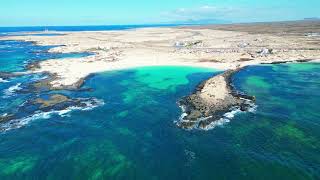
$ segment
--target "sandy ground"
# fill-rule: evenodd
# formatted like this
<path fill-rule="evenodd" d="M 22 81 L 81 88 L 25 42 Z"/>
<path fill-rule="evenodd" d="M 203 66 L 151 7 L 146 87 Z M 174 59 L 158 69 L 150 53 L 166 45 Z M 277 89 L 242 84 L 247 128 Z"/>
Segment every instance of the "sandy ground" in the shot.
<path fill-rule="evenodd" d="M 33 72 L 48 72 L 56 75 L 57 78 L 50 83 L 54 87 L 60 87 L 69 86 L 76 83 L 81 79 L 93 73 L 131 68 L 145 66 L 193 66 L 225 70 L 228 69 L 233 69 L 240 66 L 253 65 L 263 63 L 269 63 L 279 61 L 290 61 L 310 59 L 320 59 L 320 37 L 316 34 L 297 33 L 290 36 L 283 36 L 276 33 L 255 33 L 224 30 L 216 30 L 213 28 L 204 28 L 187 27 L 183 28 L 149 28 L 121 31 L 85 32 L 60 32 L 64 35 L 58 36 L 16 36 L 0 37 L 0 40 L 13 40 L 32 41 L 39 45 L 59 45 L 59 47 L 50 49 L 50 52 L 68 53 L 71 52 L 92 52 L 94 55 L 82 58 L 53 59 L 40 62 L 40 68 L 31 70 Z"/>

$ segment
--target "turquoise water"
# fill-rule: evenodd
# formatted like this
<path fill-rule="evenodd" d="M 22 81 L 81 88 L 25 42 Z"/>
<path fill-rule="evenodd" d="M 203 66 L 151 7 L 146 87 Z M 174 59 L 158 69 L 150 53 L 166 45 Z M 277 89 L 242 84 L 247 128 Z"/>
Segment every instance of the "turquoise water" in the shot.
<path fill-rule="evenodd" d="M 196 130 L 187 131 L 177 127 L 174 122 L 180 119 L 181 111 L 176 102 L 182 97 L 191 94 L 198 83 L 220 72 L 207 69 L 184 67 L 149 67 L 97 74 L 87 80 L 83 88 L 92 88 L 92 91 L 68 91 L 28 93 L 16 92 L 10 97 L 0 97 L 0 103 L 2 110 L 0 114 L 15 108 L 29 98 L 54 93 L 64 94 L 73 97 L 94 97 L 104 101 L 104 105 L 88 110 L 76 110 L 60 115 L 56 113 L 44 118 L 35 118 L 18 128 L 0 132 L 0 179 L 156 179 L 299 179 L 320 179 L 320 173 L 320 105 L 320 64 L 302 64 L 251 66 L 236 74 L 234 81 L 237 89 L 257 97 L 257 110 L 253 113 L 240 113 L 228 123 L 208 131 Z M 17 59 L 9 53 L 0 53 L 11 58 L 1 66 L 8 71 L 17 68 L 22 71 L 24 67 L 17 67 L 24 52 L 16 51 Z M 25 76 L 20 78 L 9 79 L 9 82 L 0 83 L 1 96 L 8 87 L 20 83 L 22 88 L 34 77 Z M 31 45 L 21 45 L 28 52 L 33 48 L 41 48 Z M 42 48 L 39 52 L 44 59 L 49 56 Z"/>
<path fill-rule="evenodd" d="M 82 57 L 90 55 L 90 53 L 69 53 L 65 54 L 53 53 L 48 53 L 47 51 L 51 48 L 56 47 L 54 46 L 36 46 L 32 43 L 31 42 L 9 41 L 0 41 L 0 72 L 13 72 L 22 71 L 24 70 L 26 65 L 33 62 L 40 60 L 51 59 L 65 58 Z"/>

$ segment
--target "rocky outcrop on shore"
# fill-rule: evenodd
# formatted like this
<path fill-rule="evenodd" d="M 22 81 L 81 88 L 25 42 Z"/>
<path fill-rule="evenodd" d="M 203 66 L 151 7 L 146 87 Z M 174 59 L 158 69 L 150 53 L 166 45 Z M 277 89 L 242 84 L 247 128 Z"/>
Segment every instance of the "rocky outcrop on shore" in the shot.
<path fill-rule="evenodd" d="M 93 54 L 89 56 L 60 59 L 50 59 L 29 64 L 26 68 L 28 71 L 24 73 L 0 73 L 0 82 L 5 83 L 16 76 L 28 74 L 45 74 L 46 78 L 38 81 L 29 83 L 28 89 L 19 90 L 19 92 L 48 92 L 54 90 L 85 90 L 82 86 L 89 76 L 96 73 L 148 66 L 186 66 L 212 68 L 222 70 L 233 69 L 250 65 L 287 63 L 292 62 L 320 62 L 319 36 L 308 32 L 319 32 L 319 26 L 313 29 L 317 31 L 310 31 L 309 26 L 301 26 L 299 22 L 295 31 L 290 33 L 282 33 L 288 30 L 292 31 L 292 25 L 279 28 L 256 24 L 252 26 L 245 27 L 245 31 L 241 30 L 242 25 L 236 30 L 232 24 L 228 29 L 210 28 L 206 26 L 179 28 L 148 28 L 131 31 L 89 32 L 69 32 L 61 36 L 12 36 L 0 37 L 0 40 L 16 40 L 33 42 L 38 45 L 54 46 L 48 53 L 63 53 L 86 52 Z M 232 86 L 232 75 L 240 69 L 227 71 L 206 81 L 199 86 L 195 93 L 181 100 L 180 103 L 185 111 L 184 115 L 178 125 L 184 128 L 190 128 L 194 127 L 205 128 L 223 117 L 225 113 L 236 107 L 240 110 L 245 111 L 250 107 L 250 103 L 254 98 L 242 94 L 234 90 Z M 54 95 L 53 99 L 44 99 L 30 106 L 41 106 L 36 108 L 45 111 L 51 109 L 58 110 L 73 106 L 80 107 L 84 106 L 83 99 L 72 99 Z M 0 121 L 7 121 L 13 117 L 3 116 Z"/>
<path fill-rule="evenodd" d="M 4 114 L 0 116 L 0 124 L 9 123 L 14 126 L 24 119 L 36 118 L 38 115 L 39 117 L 42 112 L 48 115 L 56 113 L 57 114 L 62 115 L 72 110 L 89 110 L 102 105 L 105 103 L 103 101 L 95 98 L 72 98 L 62 94 L 51 94 L 43 97 L 40 97 L 28 100 L 24 103 L 18 108 L 9 113 Z M 0 132 L 7 127 L 0 127 Z"/>
<path fill-rule="evenodd" d="M 204 82 L 199 85 L 196 90 L 193 94 L 182 99 L 179 103 L 184 110 L 184 114 L 180 121 L 177 123 L 179 127 L 187 129 L 195 128 L 206 129 L 212 122 L 217 121 L 223 118 L 224 114 L 228 112 L 233 108 L 237 107 L 242 111 L 247 111 L 251 106 L 252 102 L 255 98 L 251 96 L 248 96 L 237 91 L 233 88 L 232 81 L 232 75 L 240 70 L 239 68 L 235 70 L 229 70 L 219 75 L 215 76 Z"/>
<path fill-rule="evenodd" d="M 85 78 L 81 78 L 76 82 L 70 85 L 62 85 L 60 84 L 56 86 L 53 86 L 56 84 L 51 83 L 59 79 L 59 77 L 55 74 L 53 74 L 47 73 L 47 78 L 40 80 L 30 85 L 30 89 L 31 89 L 35 91 L 43 91 L 60 90 L 80 90 L 81 87 L 84 83 L 86 78 L 90 77 L 89 76 Z"/>

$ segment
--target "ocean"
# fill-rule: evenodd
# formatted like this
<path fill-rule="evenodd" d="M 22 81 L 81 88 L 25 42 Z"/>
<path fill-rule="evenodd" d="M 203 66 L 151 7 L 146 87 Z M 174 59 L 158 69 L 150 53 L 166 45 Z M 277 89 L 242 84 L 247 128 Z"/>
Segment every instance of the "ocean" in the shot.
<path fill-rule="evenodd" d="M 32 32 L 37 31 L 35 32 L 42 31 L 101 31 L 120 30 L 124 30 L 140 28 L 159 27 L 170 27 L 182 25 L 189 25 L 187 24 L 149 24 L 145 25 L 111 25 L 81 26 L 40 26 L 20 27 L 0 27 L 0 35 L 7 35 L 11 33 Z"/>
<path fill-rule="evenodd" d="M 256 97 L 256 108 L 254 112 L 239 113 L 218 126 L 208 130 L 185 130 L 177 127 L 176 123 L 181 115 L 181 110 L 177 103 L 179 99 L 192 93 L 199 83 L 221 72 L 203 68 L 166 66 L 160 67 L 147 67 L 95 74 L 89 77 L 80 91 L 58 90 L 60 91 L 36 90 L 29 86 L 47 76 L 44 74 L 32 74 L 0 80 L 0 116 L 14 115 L 15 119 L 0 124 L 0 179 L 149 179 L 291 179 L 320 179 L 320 173 L 320 93 L 320 65 L 312 62 L 302 64 L 290 64 L 249 66 L 237 73 L 233 78 L 235 89 Z M 55 58 L 63 60 L 68 57 L 81 57 L 89 55 L 85 53 L 57 54 L 48 52 L 49 46 L 37 46 L 31 43 L 15 41 L 0 41 L 0 72 L 25 72 L 27 65 L 33 62 Z M 86 106 L 77 106 L 71 103 L 52 109 L 39 110 L 39 107 L 27 104 L 31 100 L 49 97 L 56 94 L 64 95 L 78 100 Z"/>

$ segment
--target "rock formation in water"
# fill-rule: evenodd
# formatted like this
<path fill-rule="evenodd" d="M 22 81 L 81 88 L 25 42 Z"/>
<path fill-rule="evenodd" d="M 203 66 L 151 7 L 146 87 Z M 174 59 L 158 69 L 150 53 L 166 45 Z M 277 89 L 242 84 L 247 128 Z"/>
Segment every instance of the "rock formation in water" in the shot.
<path fill-rule="evenodd" d="M 177 123 L 180 127 L 188 129 L 193 128 L 205 128 L 213 122 L 223 118 L 223 115 L 231 110 L 232 108 L 237 107 L 242 111 L 247 111 L 251 107 L 250 102 L 254 100 L 254 97 L 248 96 L 240 93 L 235 90 L 232 85 L 232 75 L 241 69 L 237 69 L 235 70 L 229 70 L 219 75 L 215 76 L 204 82 L 199 85 L 196 90 L 193 94 L 182 99 L 179 103 L 185 111 L 185 116 Z"/>

